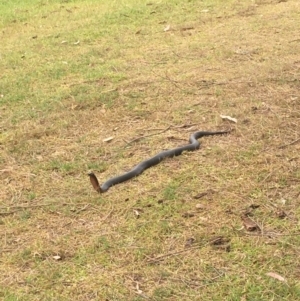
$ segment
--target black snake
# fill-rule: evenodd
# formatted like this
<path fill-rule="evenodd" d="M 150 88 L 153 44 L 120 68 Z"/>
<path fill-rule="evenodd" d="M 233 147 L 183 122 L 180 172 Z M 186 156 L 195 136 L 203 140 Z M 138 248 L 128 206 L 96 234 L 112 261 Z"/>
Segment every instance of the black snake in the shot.
<path fill-rule="evenodd" d="M 192 134 L 189 139 L 190 144 L 169 150 L 163 151 L 151 158 L 141 162 L 128 172 L 125 173 L 119 176 L 114 177 L 110 179 L 105 182 L 100 186 L 97 178 L 94 173 L 89 173 L 90 180 L 95 190 L 100 193 L 106 192 L 111 186 L 121 183 L 139 175 L 145 170 L 160 163 L 164 158 L 177 156 L 182 154 L 183 151 L 192 151 L 200 148 L 200 141 L 196 140 L 204 136 L 215 135 L 219 135 L 228 133 L 231 131 L 212 131 L 214 132 L 206 131 L 199 131 Z"/>

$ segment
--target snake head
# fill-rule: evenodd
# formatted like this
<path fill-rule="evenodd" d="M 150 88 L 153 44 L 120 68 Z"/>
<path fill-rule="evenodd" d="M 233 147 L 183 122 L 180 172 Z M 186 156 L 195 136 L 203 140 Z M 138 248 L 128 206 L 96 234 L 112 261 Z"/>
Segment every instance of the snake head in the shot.
<path fill-rule="evenodd" d="M 90 178 L 90 181 L 94 189 L 99 193 L 101 193 L 101 189 L 97 178 L 93 172 L 92 172 L 88 174 Z"/>

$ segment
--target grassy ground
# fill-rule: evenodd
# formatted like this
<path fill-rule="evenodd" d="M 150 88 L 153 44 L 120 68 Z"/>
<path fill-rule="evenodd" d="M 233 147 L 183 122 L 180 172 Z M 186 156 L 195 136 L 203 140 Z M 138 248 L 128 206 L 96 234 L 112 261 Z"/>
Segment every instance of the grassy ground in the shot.
<path fill-rule="evenodd" d="M 0 234 L 0 300 L 26 300 L 300 300 L 300 208 L 299 136 L 300 120 L 299 72 L 300 68 L 300 5 L 298 0 L 280 1 L 265 0 L 247 1 L 190 0 L 148 1 L 45 1 L 29 0 L 25 1 L 1 1 L 0 6 L 1 43 L 0 52 Z M 234 130 L 229 136 L 202 138 L 202 149 L 165 161 L 131 181 L 112 187 L 107 193 L 99 195 L 92 189 L 87 174 L 92 169 L 102 181 L 126 171 L 139 162 L 162 150 L 186 144 L 191 133 L 197 130 L 226 129 L 230 127 Z M 221 120 L 220 114 L 237 118 L 237 125 Z M 247 231 L 251 221 L 255 231 Z M 103 142 L 107 137 L 114 137 L 111 142 Z"/>

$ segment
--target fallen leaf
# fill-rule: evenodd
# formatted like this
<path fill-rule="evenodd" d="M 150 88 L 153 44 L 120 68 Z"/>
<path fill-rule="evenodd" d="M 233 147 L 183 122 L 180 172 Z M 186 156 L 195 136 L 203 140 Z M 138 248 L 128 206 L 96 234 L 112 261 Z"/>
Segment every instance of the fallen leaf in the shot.
<path fill-rule="evenodd" d="M 266 275 L 278 280 L 284 282 L 286 282 L 286 279 L 280 275 L 276 273 L 272 272 L 268 272 L 267 274 L 266 272 Z"/>
<path fill-rule="evenodd" d="M 170 25 L 166 25 L 168 26 L 165 26 L 164 31 L 165 32 L 169 31 L 170 29 Z"/>
<path fill-rule="evenodd" d="M 201 193 L 200 193 L 195 196 L 194 195 L 194 199 L 199 199 L 203 197 L 208 194 L 207 192 L 203 192 Z"/>
<path fill-rule="evenodd" d="M 222 115 L 219 116 L 223 119 L 225 119 L 231 121 L 235 123 L 237 123 L 237 119 L 230 116 Z"/>
<path fill-rule="evenodd" d="M 194 27 L 184 27 L 180 29 L 183 31 L 185 31 L 194 29 Z"/>
<path fill-rule="evenodd" d="M 225 238 L 222 236 L 218 236 L 213 238 L 212 238 L 210 242 L 211 245 L 223 245 L 229 242 L 231 240 L 227 238 Z"/>
<path fill-rule="evenodd" d="M 193 217 L 195 214 L 191 212 L 187 212 L 183 214 L 182 213 L 182 217 L 187 218 Z"/>
<path fill-rule="evenodd" d="M 78 108 L 80 106 L 78 105 L 72 104 L 71 106 L 71 110 L 74 110 Z"/>
<path fill-rule="evenodd" d="M 199 203 L 200 204 L 197 204 L 195 205 L 196 209 L 200 210 L 204 210 L 205 208 L 205 206 L 204 205 Z"/>
<path fill-rule="evenodd" d="M 252 204 L 248 207 L 251 209 L 256 209 L 260 207 L 261 206 L 256 204 Z"/>
<path fill-rule="evenodd" d="M 214 249 L 219 250 L 223 250 L 227 252 L 230 252 L 231 247 L 230 246 L 230 239 L 226 238 L 222 236 L 217 236 L 210 240 L 210 244 Z"/>
<path fill-rule="evenodd" d="M 39 162 L 43 161 L 43 156 L 39 155 L 36 156 L 36 157 Z"/>
<path fill-rule="evenodd" d="M 195 238 L 194 238 L 190 237 L 192 238 L 187 239 L 185 246 L 187 249 L 187 247 L 191 247 L 191 245 L 195 242 Z"/>
<path fill-rule="evenodd" d="M 136 216 L 136 218 L 139 218 L 140 216 L 140 210 L 138 209 L 134 209 L 133 211 Z"/>
<path fill-rule="evenodd" d="M 243 220 L 244 227 L 245 227 L 247 231 L 256 231 L 256 230 L 260 231 L 260 227 L 251 219 L 248 217 L 244 215 L 244 216 L 241 217 L 242 221 Z"/>
<path fill-rule="evenodd" d="M 115 138 L 113 137 L 109 137 L 104 139 L 103 138 L 103 142 L 109 142 L 113 140 Z"/>
<path fill-rule="evenodd" d="M 281 219 L 285 218 L 287 215 L 283 210 L 279 209 L 278 209 L 276 213 L 277 217 Z"/>
<path fill-rule="evenodd" d="M 196 199 L 199 199 L 209 194 L 211 194 L 215 193 L 215 191 L 211 189 L 209 189 L 203 192 L 199 193 L 192 198 Z"/>
<path fill-rule="evenodd" d="M 242 295 L 240 299 L 240 301 L 247 301 L 247 296 L 246 295 Z"/>
<path fill-rule="evenodd" d="M 286 200 L 285 199 L 281 199 L 280 201 L 279 199 L 279 204 L 280 202 L 283 206 L 284 205 L 286 204 Z"/>
<path fill-rule="evenodd" d="M 240 55 L 246 55 L 251 54 L 251 50 L 243 49 L 237 49 L 233 52 Z"/>

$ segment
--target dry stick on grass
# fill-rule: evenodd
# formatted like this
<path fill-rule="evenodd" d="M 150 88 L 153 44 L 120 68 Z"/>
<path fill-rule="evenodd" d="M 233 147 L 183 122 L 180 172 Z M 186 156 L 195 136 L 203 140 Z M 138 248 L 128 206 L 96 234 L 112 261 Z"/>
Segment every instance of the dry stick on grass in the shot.
<path fill-rule="evenodd" d="M 3 215 L 9 215 L 17 212 L 23 209 L 34 208 L 46 206 L 49 206 L 53 204 L 39 204 L 37 205 L 23 205 L 13 206 L 1 207 L 0 209 L 5 210 L 5 209 L 9 209 L 11 208 L 16 209 L 16 210 L 4 212 L 0 212 L 0 216 Z"/>
<path fill-rule="evenodd" d="M 156 257 L 154 258 L 150 258 L 146 261 L 149 263 L 153 263 L 158 262 L 168 257 L 173 256 L 184 253 L 197 248 L 204 247 L 213 243 L 213 242 L 218 240 L 218 238 L 216 238 L 216 239 L 209 242 L 205 243 L 202 245 L 199 244 L 191 247 L 174 252 L 167 253 Z M 253 233 L 245 233 L 245 235 L 252 236 L 268 236 L 268 232 L 260 232 L 259 234 Z M 300 235 L 300 231 L 299 233 L 289 234 L 277 234 L 277 236 L 296 236 Z M 240 237 L 240 235 L 235 236 L 238 237 Z"/>
<path fill-rule="evenodd" d="M 185 89 L 179 86 L 179 84 L 187 85 L 185 83 L 177 81 L 172 79 L 166 74 L 166 76 L 165 77 L 158 74 L 154 73 L 156 76 L 168 81 L 168 82 L 172 83 L 175 87 L 184 92 L 187 93 L 194 95 L 200 95 L 200 93 L 197 93 L 190 90 Z M 204 88 L 209 86 L 207 85 Z"/>
<path fill-rule="evenodd" d="M 138 141 L 147 137 L 149 137 L 160 134 L 165 132 L 171 128 L 171 126 L 170 126 L 165 129 L 159 132 L 151 134 L 138 137 L 130 141 L 123 140 L 127 143 L 126 144 L 125 147 L 134 142 Z"/>
<path fill-rule="evenodd" d="M 300 232 L 296 233 L 288 234 L 279 234 L 274 232 L 268 231 L 263 232 L 265 233 L 257 233 L 249 232 L 245 232 L 243 236 L 253 236 L 270 237 L 270 236 L 277 237 L 281 237 L 296 236 L 300 236 Z M 237 235 L 236 237 L 241 237 L 241 235 Z"/>
<path fill-rule="evenodd" d="M 202 280 L 191 281 L 189 280 L 178 278 L 172 278 L 172 279 L 181 281 L 187 285 L 192 285 L 197 287 L 197 289 L 207 286 L 213 282 L 214 281 L 222 277 L 226 273 L 222 272 L 220 273 L 215 269 L 217 271 L 218 275 L 218 276 L 213 277 L 213 278 Z M 199 285 L 195 282 L 199 281 L 197 282 L 201 281 L 203 282 L 205 281 L 209 283 Z"/>
<path fill-rule="evenodd" d="M 157 301 L 157 299 L 149 296 L 145 294 L 141 289 L 140 291 L 140 283 L 137 281 L 133 279 L 135 278 L 128 276 L 129 279 L 134 283 L 135 283 L 135 293 L 141 297 L 147 300 L 152 300 Z"/>
<path fill-rule="evenodd" d="M 209 245 L 215 241 L 219 239 L 217 237 L 217 239 L 210 241 L 201 245 L 199 244 L 195 245 L 191 247 L 187 248 L 177 251 L 168 253 L 158 256 L 154 258 L 150 258 L 146 261 L 149 263 L 154 263 L 162 260 L 167 257 L 173 256 L 190 251 L 191 250 L 195 249 Z"/>
<path fill-rule="evenodd" d="M 75 214 L 77 214 L 81 212 L 86 210 L 91 204 L 87 203 L 89 204 L 87 204 L 83 207 L 75 211 Z"/>
<path fill-rule="evenodd" d="M 20 210 L 16 210 L 14 211 L 4 212 L 0 212 L 0 216 L 7 216 L 14 213 L 18 212 Z"/>
<path fill-rule="evenodd" d="M 0 212 L 0 216 L 3 215 L 9 215 L 17 212 L 24 209 L 28 209 L 42 207 L 54 205 L 58 205 L 58 204 L 62 206 L 70 205 L 74 205 L 70 203 L 50 203 L 48 204 L 42 204 L 24 205 L 18 205 L 14 206 L 0 207 L 0 210 L 11 209 L 16 209 L 16 210 L 4 212 Z M 83 204 L 81 205 L 85 205 L 85 206 L 77 211 L 76 212 L 84 211 L 88 206 L 89 208 L 90 204 Z M 75 205 L 79 205 L 81 204 L 77 204 Z"/>
<path fill-rule="evenodd" d="M 182 128 L 189 127 L 197 125 L 197 123 L 193 123 L 195 124 L 191 124 L 178 126 L 169 125 L 167 128 L 163 129 L 158 129 L 157 130 L 161 130 L 160 132 L 155 133 L 147 135 L 145 135 L 141 136 L 129 141 L 124 140 L 126 143 L 125 147 L 134 142 L 136 142 L 142 139 L 156 135 L 162 134 L 163 133 L 167 131 L 172 128 L 176 129 L 177 128 Z M 150 129 L 148 130 L 155 130 L 157 129 Z"/>
<path fill-rule="evenodd" d="M 177 126 L 170 126 L 175 129 L 180 128 L 184 128 L 191 127 L 197 125 L 198 125 L 198 123 L 195 123 L 191 124 L 185 124 Z"/>
<path fill-rule="evenodd" d="M 233 78 L 226 81 L 222 81 L 210 80 L 211 81 L 204 80 L 200 80 L 201 84 L 202 82 L 202 87 L 206 87 L 224 85 L 229 85 L 229 84 L 233 85 L 243 83 L 250 84 L 248 83 L 253 83 L 253 81 L 232 81 L 236 79 L 237 78 Z M 189 83 L 185 82 L 179 81 L 173 79 L 169 77 L 167 73 L 164 75 L 166 76 L 162 76 L 154 72 L 155 75 L 174 84 L 176 87 L 183 91 L 187 91 L 178 86 L 178 84 L 188 85 L 187 84 Z M 197 84 L 199 82 L 198 80 Z M 195 94 L 197 94 L 196 92 Z"/>
<path fill-rule="evenodd" d="M 184 128 L 191 127 L 199 124 L 197 123 L 194 123 L 190 124 L 184 124 L 176 126 L 175 126 L 171 124 L 169 124 L 169 128 L 175 129 L 180 128 Z M 141 129 L 141 130 L 154 131 L 154 130 L 159 131 L 166 130 L 163 128 L 149 128 L 145 129 Z"/>
<path fill-rule="evenodd" d="M 194 95 L 198 95 L 197 93 L 191 92 L 184 89 L 177 84 L 182 84 L 181 82 L 171 79 L 167 74 L 167 72 L 165 76 L 165 77 L 158 74 L 154 72 L 153 72 L 157 78 L 158 77 L 159 77 L 163 79 L 164 80 L 166 80 L 174 85 L 175 87 L 184 92 L 188 92 L 194 94 Z"/>
<path fill-rule="evenodd" d="M 300 138 L 299 138 L 295 140 L 290 143 L 283 145 L 278 148 L 282 149 L 285 148 L 291 145 L 293 145 L 300 141 Z"/>
<path fill-rule="evenodd" d="M 62 206 L 69 205 L 74 205 L 71 203 L 61 203 L 57 202 L 57 203 L 39 204 L 25 205 L 8 206 L 4 207 L 0 207 L 0 210 L 4 210 L 8 208 L 17 209 L 24 209 L 38 207 L 49 206 L 57 204 L 64 205 Z M 81 204 L 77 204 L 75 205 L 79 205 Z M 82 205 L 84 205 L 83 203 Z"/>

